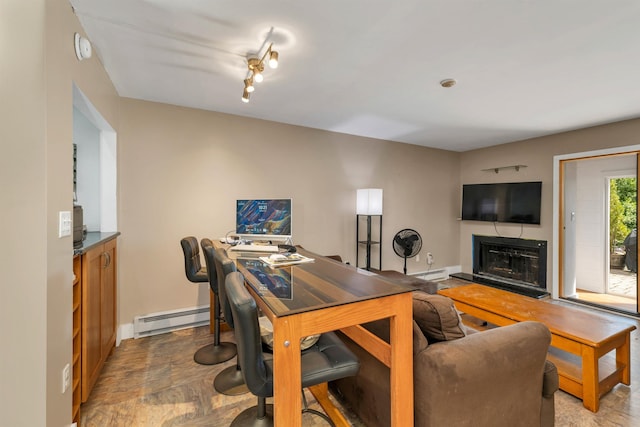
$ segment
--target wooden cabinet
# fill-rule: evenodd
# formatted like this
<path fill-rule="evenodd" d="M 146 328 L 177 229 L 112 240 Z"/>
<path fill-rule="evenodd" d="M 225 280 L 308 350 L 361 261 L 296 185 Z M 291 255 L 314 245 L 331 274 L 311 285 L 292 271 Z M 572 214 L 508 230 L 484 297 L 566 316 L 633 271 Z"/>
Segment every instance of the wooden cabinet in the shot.
<path fill-rule="evenodd" d="M 76 255 L 73 260 L 73 271 L 74 275 L 73 286 L 73 301 L 72 305 L 73 333 L 72 343 L 73 347 L 72 354 L 72 421 L 79 424 L 80 418 L 81 390 L 80 382 L 81 374 L 81 325 L 81 257 Z"/>
<path fill-rule="evenodd" d="M 116 307 L 117 288 L 116 283 L 116 262 L 117 258 L 116 239 L 113 239 L 93 247 L 82 255 L 81 303 L 81 401 L 86 402 L 105 362 L 115 345 L 117 324 Z"/>

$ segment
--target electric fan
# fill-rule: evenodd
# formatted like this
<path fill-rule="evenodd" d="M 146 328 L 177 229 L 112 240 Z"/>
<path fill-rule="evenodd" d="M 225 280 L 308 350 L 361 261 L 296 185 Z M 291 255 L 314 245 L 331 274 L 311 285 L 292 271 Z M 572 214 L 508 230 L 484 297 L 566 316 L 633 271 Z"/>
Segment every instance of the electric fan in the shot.
<path fill-rule="evenodd" d="M 411 258 L 417 255 L 421 249 L 422 245 L 422 240 L 420 235 L 413 229 L 403 229 L 394 235 L 393 244 L 393 249 L 397 255 L 404 258 L 404 274 L 407 274 L 407 258 Z"/>

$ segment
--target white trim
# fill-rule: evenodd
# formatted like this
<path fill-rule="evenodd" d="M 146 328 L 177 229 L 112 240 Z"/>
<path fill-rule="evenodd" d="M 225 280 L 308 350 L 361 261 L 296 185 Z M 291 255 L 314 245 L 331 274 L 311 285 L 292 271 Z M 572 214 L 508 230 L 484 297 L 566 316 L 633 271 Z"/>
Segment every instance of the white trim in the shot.
<path fill-rule="evenodd" d="M 121 324 L 118 329 L 117 334 L 116 342 L 116 346 L 119 346 L 122 340 L 126 339 L 130 339 L 134 337 L 134 332 L 133 323 L 128 323 L 126 324 Z"/>

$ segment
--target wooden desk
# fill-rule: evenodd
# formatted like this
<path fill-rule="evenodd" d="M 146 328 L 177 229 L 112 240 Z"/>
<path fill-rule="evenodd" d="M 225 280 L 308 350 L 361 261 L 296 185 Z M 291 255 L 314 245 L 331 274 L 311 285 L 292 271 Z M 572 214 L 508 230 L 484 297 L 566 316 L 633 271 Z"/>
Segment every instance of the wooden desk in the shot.
<path fill-rule="evenodd" d="M 552 335 L 549 359 L 555 363 L 559 374 L 559 385 L 561 389 L 583 400 L 583 406 L 596 413 L 599 407 L 599 398 L 619 383 L 630 384 L 630 332 L 637 327 L 622 321 L 614 321 L 607 317 L 574 308 L 542 301 L 494 288 L 477 284 L 471 284 L 438 291 L 438 293 L 453 299 L 457 308 L 461 311 L 499 326 L 507 325 L 526 320 L 539 321 L 548 327 Z M 615 349 L 615 364 L 608 369 L 600 358 Z"/>
<path fill-rule="evenodd" d="M 302 404 L 300 399 L 301 377 L 300 339 L 305 336 L 337 330 L 341 330 L 382 362 L 390 367 L 391 383 L 391 401 L 392 427 L 412 427 L 413 421 L 412 287 L 393 284 L 369 273 L 299 248 L 300 253 L 315 259 L 313 263 L 272 269 L 255 259 L 237 258 L 236 263 L 259 307 L 274 325 L 274 420 L 276 427 L 301 425 Z M 312 391 L 321 405 L 338 426 L 350 425 L 344 417 L 328 400 L 326 384 L 314 387 Z M 359 325 L 383 318 L 390 318 L 390 345 L 378 338 Z"/>

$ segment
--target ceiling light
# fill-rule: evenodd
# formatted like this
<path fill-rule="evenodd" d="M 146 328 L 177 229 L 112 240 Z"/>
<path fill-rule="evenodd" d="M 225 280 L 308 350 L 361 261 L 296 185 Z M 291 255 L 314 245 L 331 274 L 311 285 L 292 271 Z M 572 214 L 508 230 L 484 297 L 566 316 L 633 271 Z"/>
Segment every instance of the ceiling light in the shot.
<path fill-rule="evenodd" d="M 270 68 L 274 69 L 278 67 L 278 59 L 279 55 L 277 51 L 271 51 L 269 60 L 269 64 Z"/>
<path fill-rule="evenodd" d="M 253 85 L 253 76 L 250 77 L 244 80 L 245 86 L 245 90 L 249 93 L 253 92 L 255 89 L 255 87 Z"/>
<path fill-rule="evenodd" d="M 449 88 L 454 86 L 457 83 L 455 79 L 445 79 L 440 82 L 440 85 L 445 88 Z"/>
<path fill-rule="evenodd" d="M 250 94 L 248 90 L 246 89 L 243 91 L 242 100 L 244 103 L 248 103 L 250 98 Z"/>
<path fill-rule="evenodd" d="M 255 90 L 254 83 L 259 83 L 263 81 L 264 77 L 263 73 L 265 68 L 264 64 L 268 54 L 269 56 L 269 64 L 270 68 L 277 68 L 279 56 L 278 52 L 272 50 L 273 43 L 271 44 L 260 58 L 256 57 L 247 58 L 247 63 L 248 71 L 247 76 L 244 80 L 245 87 L 244 88 L 244 93 L 242 99 L 244 102 L 248 102 L 250 97 L 247 95 Z"/>

